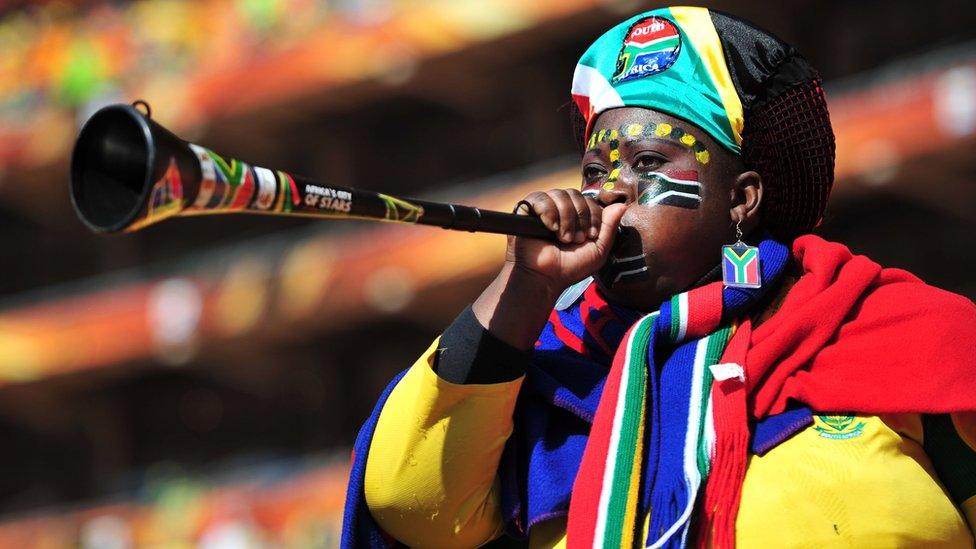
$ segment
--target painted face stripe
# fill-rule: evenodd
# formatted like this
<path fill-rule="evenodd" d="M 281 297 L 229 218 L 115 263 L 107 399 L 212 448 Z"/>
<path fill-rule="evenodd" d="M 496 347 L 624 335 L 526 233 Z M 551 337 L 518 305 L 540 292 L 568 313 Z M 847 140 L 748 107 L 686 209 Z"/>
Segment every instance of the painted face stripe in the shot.
<path fill-rule="evenodd" d="M 744 120 L 742 102 L 735 88 L 729 72 L 721 42 L 707 9 L 695 7 L 671 7 L 670 11 L 699 55 L 700 61 L 711 78 L 712 83 L 721 99 L 728 121 L 737 144 L 741 145 Z"/>
<path fill-rule="evenodd" d="M 701 187 L 700 183 L 696 181 L 681 180 L 659 173 L 655 172 L 641 177 L 638 190 L 638 202 L 643 205 L 652 206 L 660 204 L 696 209 L 701 201 L 700 191 Z M 688 172 L 681 173 L 687 176 Z"/>
<path fill-rule="evenodd" d="M 704 144 L 696 137 L 682 128 L 666 123 L 646 125 L 638 124 L 623 124 L 616 130 L 604 128 L 594 132 L 587 141 L 586 152 L 595 149 L 599 143 L 609 142 L 611 150 L 611 163 L 615 160 L 619 161 L 619 151 L 620 139 L 628 137 L 636 141 L 643 139 L 668 139 L 676 142 L 692 150 L 697 161 L 705 166 L 710 160 L 710 155 Z M 682 171 L 674 173 L 687 173 L 694 174 L 694 178 L 697 178 L 697 171 Z M 616 159 L 612 158 L 616 150 Z M 619 164 L 615 167 L 619 168 Z"/>
<path fill-rule="evenodd" d="M 646 272 L 648 267 L 644 266 L 638 268 L 622 271 L 616 275 L 611 284 L 616 284 L 620 280 L 626 276 L 630 276 L 645 272 Z"/>
<path fill-rule="evenodd" d="M 662 205 L 678 207 L 688 209 L 697 209 L 700 202 L 700 198 L 694 195 L 672 191 L 668 191 L 646 202 L 641 203 L 648 206 Z"/>
<path fill-rule="evenodd" d="M 642 179 L 648 180 L 652 180 L 664 183 L 671 187 L 682 190 L 686 192 L 694 192 L 701 188 L 701 184 L 697 179 L 697 172 L 651 172 L 644 175 Z"/>
<path fill-rule="evenodd" d="M 620 280 L 625 277 L 639 274 L 647 271 L 647 266 L 645 261 L 646 257 L 644 254 L 622 258 L 611 256 L 607 275 L 614 275 L 611 285 L 615 284 Z"/>

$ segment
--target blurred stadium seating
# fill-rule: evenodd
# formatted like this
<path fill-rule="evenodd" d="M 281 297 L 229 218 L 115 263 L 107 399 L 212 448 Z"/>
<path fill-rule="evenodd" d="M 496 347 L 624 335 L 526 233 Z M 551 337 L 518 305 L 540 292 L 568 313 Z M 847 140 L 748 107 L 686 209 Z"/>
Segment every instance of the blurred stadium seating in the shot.
<path fill-rule="evenodd" d="M 99 237 L 87 233 L 70 209 L 66 188 L 69 149 L 80 123 L 101 104 L 146 99 L 155 118 L 187 139 L 251 162 L 345 185 L 506 210 L 530 189 L 577 185 L 567 101 L 574 61 L 590 39 L 618 18 L 657 4 L 639 1 L 583 0 L 51 0 L 0 4 L 0 317 L 0 434 L 7 450 L 0 458 L 0 547 L 258 546 L 333 547 L 337 543 L 349 451 L 355 432 L 386 380 L 409 363 L 489 279 L 501 258 L 505 238 L 424 228 L 280 218 L 216 217 L 171 221 L 132 235 Z M 838 145 L 836 192 L 822 232 L 886 263 L 911 269 L 930 282 L 974 298 L 976 182 L 976 13 L 946 0 L 931 0 L 920 18 L 917 3 L 872 1 L 829 5 L 811 0 L 786 0 L 774 11 L 740 0 L 707 3 L 754 21 L 794 44 L 823 72 Z"/>

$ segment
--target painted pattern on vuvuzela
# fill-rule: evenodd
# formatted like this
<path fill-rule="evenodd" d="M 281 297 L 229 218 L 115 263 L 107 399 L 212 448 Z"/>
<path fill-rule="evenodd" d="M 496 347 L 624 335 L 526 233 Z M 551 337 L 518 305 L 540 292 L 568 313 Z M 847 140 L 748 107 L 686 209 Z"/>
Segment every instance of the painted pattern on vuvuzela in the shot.
<path fill-rule="evenodd" d="M 192 143 L 189 145 L 198 160 L 201 172 L 201 179 L 198 192 L 193 204 L 187 210 L 186 214 L 203 213 L 210 211 L 237 211 L 246 209 L 280 213 L 289 213 L 300 203 L 301 198 L 294 179 L 287 173 L 251 165 L 236 159 L 226 159 L 209 149 Z"/>
<path fill-rule="evenodd" d="M 424 212 L 423 207 L 411 203 L 405 200 L 383 194 L 378 194 L 379 198 L 383 200 L 386 206 L 386 220 L 390 221 L 414 223 L 418 221 Z"/>
<path fill-rule="evenodd" d="M 175 160 L 171 157 L 166 170 L 151 189 L 146 207 L 146 216 L 127 227 L 125 231 L 134 231 L 161 220 L 178 214 L 184 208 L 182 179 Z"/>

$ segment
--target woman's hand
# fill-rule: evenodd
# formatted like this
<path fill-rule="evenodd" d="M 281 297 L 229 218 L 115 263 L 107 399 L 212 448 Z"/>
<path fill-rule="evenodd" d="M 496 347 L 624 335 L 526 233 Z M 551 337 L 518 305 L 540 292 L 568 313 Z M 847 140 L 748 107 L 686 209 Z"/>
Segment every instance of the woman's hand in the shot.
<path fill-rule="evenodd" d="M 578 190 L 558 190 L 531 193 L 521 202 L 518 214 L 536 215 L 559 236 L 558 242 L 521 237 L 509 237 L 505 264 L 498 275 L 473 304 L 472 309 L 481 324 L 501 340 L 517 348 L 529 350 L 541 331 L 557 298 L 566 287 L 596 272 L 606 261 L 615 238 L 617 227 L 626 209 L 623 204 L 614 204 L 604 208 L 591 198 L 582 196 Z"/>
<path fill-rule="evenodd" d="M 625 210 L 625 206 L 618 204 L 604 208 L 591 197 L 584 196 L 576 189 L 555 189 L 545 192 L 533 192 L 520 202 L 516 212 L 525 215 L 537 215 L 558 237 L 558 243 L 528 238 L 509 237 L 506 259 L 514 268 L 533 273 L 549 290 L 560 293 L 568 286 L 596 272 L 606 261 L 615 238 L 617 226 Z"/>

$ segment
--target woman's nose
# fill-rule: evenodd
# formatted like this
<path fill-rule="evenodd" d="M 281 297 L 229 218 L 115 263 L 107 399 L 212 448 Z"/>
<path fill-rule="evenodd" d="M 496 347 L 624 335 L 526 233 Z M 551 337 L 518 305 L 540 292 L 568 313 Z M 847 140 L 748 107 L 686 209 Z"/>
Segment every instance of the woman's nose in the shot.
<path fill-rule="evenodd" d="M 602 185 L 599 193 L 597 197 L 598 201 L 604 206 L 616 203 L 620 203 L 629 204 L 637 200 L 637 183 L 635 175 L 627 166 L 622 166 L 616 174 L 611 173 L 606 182 Z"/>

